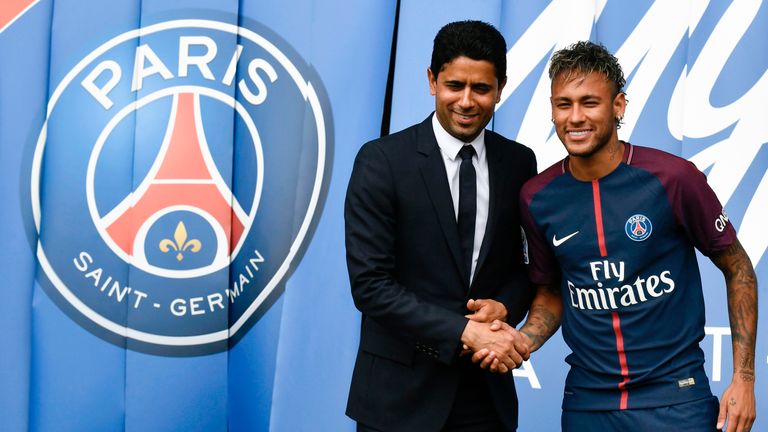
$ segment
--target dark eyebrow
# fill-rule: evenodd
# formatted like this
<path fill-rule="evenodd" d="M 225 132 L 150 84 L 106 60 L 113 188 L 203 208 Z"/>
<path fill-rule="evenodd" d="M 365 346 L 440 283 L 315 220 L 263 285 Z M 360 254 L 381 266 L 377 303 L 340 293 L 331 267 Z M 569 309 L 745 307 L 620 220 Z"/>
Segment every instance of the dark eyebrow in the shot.
<path fill-rule="evenodd" d="M 580 98 L 580 99 L 584 101 L 589 100 L 602 100 L 602 98 L 600 96 L 591 94 L 587 94 Z"/>
<path fill-rule="evenodd" d="M 591 94 L 587 94 L 577 99 L 581 102 L 592 101 L 599 101 L 603 99 L 600 96 Z M 575 99 L 563 96 L 557 96 L 559 97 L 554 97 L 552 100 L 556 102 L 569 102 Z"/>

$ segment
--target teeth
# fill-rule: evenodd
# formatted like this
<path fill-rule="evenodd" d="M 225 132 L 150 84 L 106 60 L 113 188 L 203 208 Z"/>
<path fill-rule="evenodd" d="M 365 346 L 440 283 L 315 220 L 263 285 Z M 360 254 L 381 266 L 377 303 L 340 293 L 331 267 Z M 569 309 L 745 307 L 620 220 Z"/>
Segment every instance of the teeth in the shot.
<path fill-rule="evenodd" d="M 584 131 L 573 131 L 569 132 L 570 135 L 579 136 L 583 136 L 589 133 L 591 131 L 586 130 Z"/>

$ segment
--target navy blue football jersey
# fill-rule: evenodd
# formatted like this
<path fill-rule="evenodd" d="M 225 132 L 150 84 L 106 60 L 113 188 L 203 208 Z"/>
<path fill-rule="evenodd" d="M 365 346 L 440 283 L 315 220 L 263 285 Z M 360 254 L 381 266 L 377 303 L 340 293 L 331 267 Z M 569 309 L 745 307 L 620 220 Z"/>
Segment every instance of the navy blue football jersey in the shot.
<path fill-rule="evenodd" d="M 601 410 L 647 408 L 676 404 L 712 396 L 703 366 L 704 355 L 698 344 L 704 337 L 704 301 L 695 248 L 707 255 L 726 249 L 736 238 L 736 234 L 706 178 L 692 163 L 662 151 L 624 144 L 623 161 L 613 172 L 598 180 L 582 181 L 571 176 L 567 158 L 549 168 L 526 183 L 520 196 L 523 227 L 527 238 L 529 275 L 534 284 L 560 284 L 563 303 L 562 334 L 572 353 L 565 358 L 571 367 L 566 380 L 563 404 L 565 410 Z"/>

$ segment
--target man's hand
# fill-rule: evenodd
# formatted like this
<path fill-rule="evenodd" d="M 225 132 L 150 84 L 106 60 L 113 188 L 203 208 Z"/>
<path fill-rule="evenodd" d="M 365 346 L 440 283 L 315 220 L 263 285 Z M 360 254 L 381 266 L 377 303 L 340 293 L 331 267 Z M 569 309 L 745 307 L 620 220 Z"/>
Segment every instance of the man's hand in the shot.
<path fill-rule="evenodd" d="M 473 363 L 480 363 L 479 366 L 492 372 L 500 372 L 504 364 L 500 362 L 496 353 L 488 349 L 482 349 L 473 354 L 472 359 Z M 531 351 L 532 341 L 527 335 L 518 331 L 513 327 L 509 326 L 507 323 L 496 320 L 491 325 L 490 330 L 495 331 L 502 330 L 514 334 L 516 339 L 516 348 L 521 344 L 525 347 L 521 349 L 527 353 L 522 360 L 528 360 Z M 519 348 L 517 352 L 521 352 Z M 521 363 L 516 366 L 521 366 Z"/>
<path fill-rule="evenodd" d="M 476 353 L 483 352 L 483 357 L 492 356 L 487 368 L 492 372 L 505 373 L 519 366 L 523 361 L 528 359 L 530 355 L 527 345 L 520 334 L 513 328 L 499 321 L 494 321 L 499 324 L 495 330 L 491 329 L 491 324 L 477 322 L 470 319 L 465 328 L 461 341 L 470 349 Z"/>
<path fill-rule="evenodd" d="M 721 430 L 725 424 L 727 419 L 727 427 L 726 432 L 749 432 L 756 417 L 756 412 L 754 388 L 754 377 L 747 376 L 736 374 L 732 382 L 722 395 L 718 418 L 717 429 Z"/>
<path fill-rule="evenodd" d="M 518 349 L 519 353 L 527 353 L 524 360 L 527 360 L 530 353 L 537 350 L 559 327 L 563 307 L 558 284 L 554 283 L 547 285 L 539 285 L 536 289 L 537 294 L 533 300 L 526 322 L 518 331 L 504 322 L 500 321 L 494 321 L 489 329 L 493 331 L 513 334 L 517 343 L 524 346 Z M 472 358 L 473 362 L 480 363 L 480 367 L 495 372 L 504 372 L 504 362 L 498 360 L 498 354 L 491 349 L 483 350 L 475 350 Z"/>
<path fill-rule="evenodd" d="M 506 321 L 507 315 L 507 309 L 503 304 L 495 300 L 489 299 L 469 299 L 466 306 L 471 313 L 464 316 L 473 321 L 488 323 L 490 323 L 496 320 Z M 460 356 L 470 355 L 472 352 L 465 343 Z"/>
<path fill-rule="evenodd" d="M 507 310 L 503 303 L 491 299 L 469 299 L 466 306 L 469 311 L 474 312 L 465 316 L 474 321 L 486 323 L 490 323 L 495 320 L 506 321 L 507 317 Z"/>

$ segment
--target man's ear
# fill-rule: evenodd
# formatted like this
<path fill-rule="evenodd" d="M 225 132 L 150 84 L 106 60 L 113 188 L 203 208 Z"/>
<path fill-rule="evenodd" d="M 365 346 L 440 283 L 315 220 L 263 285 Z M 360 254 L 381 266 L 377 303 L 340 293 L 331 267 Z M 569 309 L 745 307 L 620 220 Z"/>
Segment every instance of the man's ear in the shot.
<path fill-rule="evenodd" d="M 499 84 L 496 102 L 497 104 L 500 102 L 503 89 L 505 86 L 507 82 L 507 77 L 505 76 L 504 78 Z"/>
<path fill-rule="evenodd" d="M 437 76 L 436 76 L 432 73 L 431 68 L 427 68 L 427 73 L 430 89 L 430 94 L 433 96 L 437 95 L 436 94 L 437 88 L 437 81 L 436 83 Z"/>
<path fill-rule="evenodd" d="M 614 99 L 613 103 L 614 117 L 617 118 L 623 118 L 625 114 L 626 104 L 627 106 L 626 96 L 624 92 L 619 92 Z"/>

